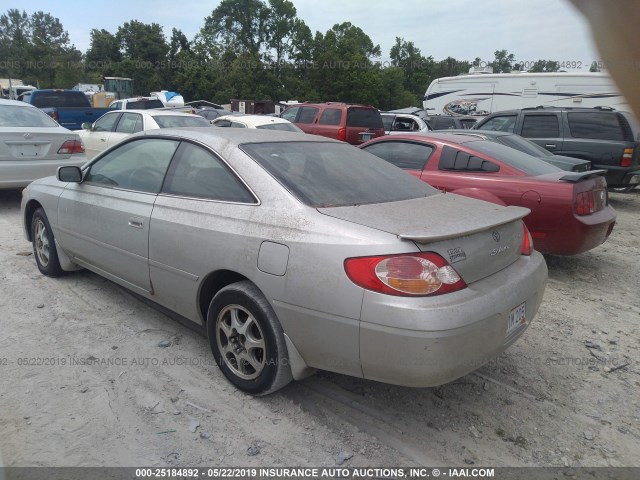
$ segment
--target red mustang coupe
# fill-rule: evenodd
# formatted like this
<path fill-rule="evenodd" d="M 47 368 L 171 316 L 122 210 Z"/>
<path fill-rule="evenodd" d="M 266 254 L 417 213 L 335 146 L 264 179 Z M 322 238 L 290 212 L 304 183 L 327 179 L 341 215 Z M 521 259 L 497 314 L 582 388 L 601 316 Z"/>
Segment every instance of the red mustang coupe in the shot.
<path fill-rule="evenodd" d="M 587 251 L 603 243 L 611 233 L 615 223 L 616 211 L 609 205 L 604 171 L 566 172 L 524 153 L 503 145 L 469 136 L 440 133 L 380 137 L 359 147 L 405 170 L 433 186 L 442 190 L 498 203 L 527 207 L 532 211 L 524 220 L 534 240 L 534 247 L 542 253 L 560 255 L 573 255 Z"/>

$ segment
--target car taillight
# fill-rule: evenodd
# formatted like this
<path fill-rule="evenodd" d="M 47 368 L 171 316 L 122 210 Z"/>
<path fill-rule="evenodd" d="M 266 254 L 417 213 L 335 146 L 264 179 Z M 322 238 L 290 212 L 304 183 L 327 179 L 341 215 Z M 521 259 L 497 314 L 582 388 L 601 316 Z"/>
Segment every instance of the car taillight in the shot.
<path fill-rule="evenodd" d="M 629 167 L 632 165 L 633 155 L 633 149 L 631 148 L 625 148 L 621 160 L 621 166 L 624 167 Z"/>
<path fill-rule="evenodd" d="M 57 152 L 59 154 L 78 154 L 85 153 L 84 146 L 80 140 L 66 140 L 62 145 Z"/>
<path fill-rule="evenodd" d="M 575 210 L 577 215 L 587 215 L 591 214 L 595 212 L 595 204 L 594 191 L 589 191 L 587 192 L 581 192 L 577 194 L 575 204 Z"/>
<path fill-rule="evenodd" d="M 527 256 L 531 256 L 533 249 L 533 240 L 531 235 L 529 231 L 524 222 L 522 222 L 524 236 L 523 234 L 523 241 L 521 250 L 521 254 Z"/>
<path fill-rule="evenodd" d="M 57 111 L 53 110 L 55 111 L 50 112 L 49 114 L 53 120 L 54 119 L 57 123 L 58 119 L 58 115 Z"/>
<path fill-rule="evenodd" d="M 385 294 L 399 296 L 422 296 L 439 295 L 456 291 L 466 288 L 466 284 L 452 266 L 442 257 L 436 253 L 431 252 L 406 254 L 351 258 L 344 261 L 344 268 L 349 278 L 356 284 L 366 289 Z"/>
<path fill-rule="evenodd" d="M 338 132 L 338 140 L 342 141 L 346 141 L 346 128 L 342 127 L 344 128 L 340 128 Z"/>

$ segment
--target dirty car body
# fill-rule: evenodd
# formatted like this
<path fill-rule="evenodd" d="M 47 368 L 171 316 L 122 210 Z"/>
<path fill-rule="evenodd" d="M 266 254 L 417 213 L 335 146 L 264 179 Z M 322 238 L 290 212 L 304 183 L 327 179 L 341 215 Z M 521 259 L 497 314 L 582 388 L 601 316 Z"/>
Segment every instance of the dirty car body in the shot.
<path fill-rule="evenodd" d="M 168 129 L 136 134 L 97 157 L 74 178 L 61 168 L 57 177 L 34 182 L 24 191 L 22 207 L 26 236 L 33 244 L 39 269 L 48 275 L 85 267 L 207 328 L 212 350 L 224 374 L 234 385 L 252 394 L 265 394 L 319 369 L 401 385 L 421 387 L 446 383 L 474 370 L 510 346 L 528 327 L 541 303 L 547 272 L 543 257 L 531 248 L 530 238 L 521 220 L 528 212 L 526 208 L 500 206 L 456 195 L 441 193 L 373 155 L 329 139 L 286 132 L 231 129 Z M 50 266 L 53 258 L 60 263 L 59 271 Z"/>

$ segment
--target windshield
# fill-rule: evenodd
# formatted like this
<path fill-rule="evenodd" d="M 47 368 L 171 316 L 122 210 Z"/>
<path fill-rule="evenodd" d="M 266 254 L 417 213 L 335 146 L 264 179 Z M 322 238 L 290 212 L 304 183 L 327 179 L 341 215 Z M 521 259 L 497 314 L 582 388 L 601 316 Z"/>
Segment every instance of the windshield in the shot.
<path fill-rule="evenodd" d="M 0 127 L 58 127 L 58 124 L 46 114 L 36 108 L 25 106 L 2 106 L 0 109 Z"/>
<path fill-rule="evenodd" d="M 210 127 L 210 123 L 202 117 L 194 115 L 195 116 L 179 116 L 159 115 L 153 117 L 160 128 L 168 128 L 191 127 Z"/>
<path fill-rule="evenodd" d="M 163 103 L 159 100 L 139 100 L 137 101 L 131 101 L 126 104 L 126 109 L 149 109 L 162 108 L 164 107 Z"/>
<path fill-rule="evenodd" d="M 533 142 L 517 135 L 505 135 L 496 138 L 498 141 L 508 146 L 533 156 L 553 156 L 553 154 L 547 150 Z"/>
<path fill-rule="evenodd" d="M 534 176 L 557 172 L 562 170 L 538 158 L 507 146 L 493 142 L 484 140 L 477 140 L 479 141 L 467 142 L 465 145 L 487 155 L 505 163 L 529 175 Z"/>
<path fill-rule="evenodd" d="M 244 151 L 268 171 L 286 188 L 303 203 L 313 207 L 341 206 L 393 202 L 434 195 L 437 190 L 400 169 L 373 155 L 345 144 L 317 142 L 276 142 L 270 143 L 247 144 L 240 146 Z"/>

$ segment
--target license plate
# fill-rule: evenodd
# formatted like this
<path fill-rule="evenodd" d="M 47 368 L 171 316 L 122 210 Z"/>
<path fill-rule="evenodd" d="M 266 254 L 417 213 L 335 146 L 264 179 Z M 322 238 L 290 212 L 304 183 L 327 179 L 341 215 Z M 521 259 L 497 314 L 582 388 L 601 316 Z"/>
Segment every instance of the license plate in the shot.
<path fill-rule="evenodd" d="M 526 303 L 522 303 L 510 311 L 508 319 L 508 324 L 506 334 L 507 339 L 521 328 L 523 328 L 526 324 Z"/>
<path fill-rule="evenodd" d="M 36 145 L 24 144 L 17 146 L 18 154 L 17 156 L 32 157 L 38 156 L 38 151 Z"/>

